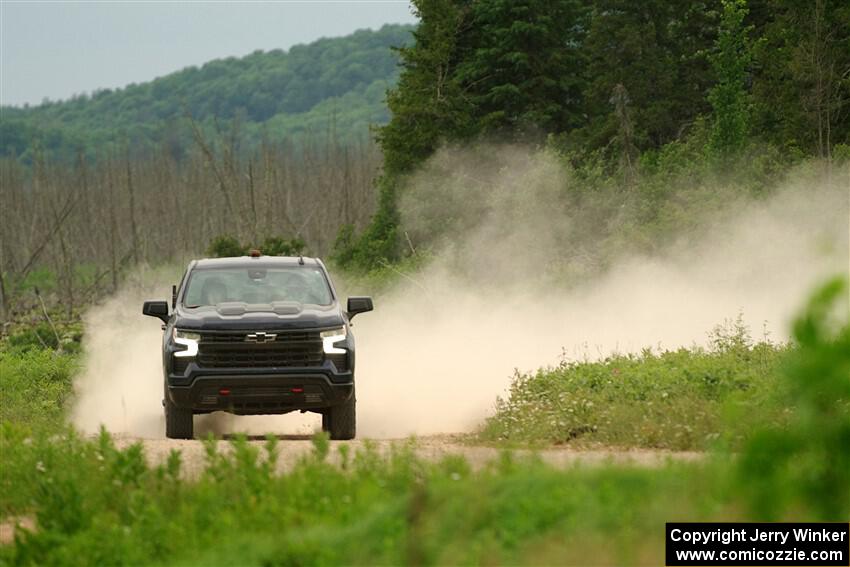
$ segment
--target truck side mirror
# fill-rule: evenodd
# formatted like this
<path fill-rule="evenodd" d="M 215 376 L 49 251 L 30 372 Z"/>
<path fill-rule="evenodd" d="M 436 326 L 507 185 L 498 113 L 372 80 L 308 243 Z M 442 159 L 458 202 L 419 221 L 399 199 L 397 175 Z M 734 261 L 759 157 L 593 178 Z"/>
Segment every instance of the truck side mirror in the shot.
<path fill-rule="evenodd" d="M 165 323 L 167 323 L 169 318 L 169 312 L 168 303 L 165 301 L 144 301 L 142 313 L 145 315 L 159 318 Z"/>
<path fill-rule="evenodd" d="M 347 312 L 350 321 L 356 314 L 372 311 L 373 309 L 372 297 L 363 296 L 358 297 L 349 297 L 347 301 Z"/>

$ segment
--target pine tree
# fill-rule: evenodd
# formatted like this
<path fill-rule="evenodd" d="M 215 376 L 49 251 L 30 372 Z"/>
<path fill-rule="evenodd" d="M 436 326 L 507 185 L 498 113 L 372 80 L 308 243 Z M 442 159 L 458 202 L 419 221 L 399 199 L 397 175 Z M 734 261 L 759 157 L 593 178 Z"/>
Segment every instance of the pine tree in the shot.
<path fill-rule="evenodd" d="M 384 261 L 397 259 L 399 214 L 397 208 L 397 192 L 401 177 L 411 172 L 434 152 L 442 141 L 460 136 L 468 119 L 468 105 L 455 77 L 459 57 L 458 42 L 463 32 L 468 11 L 462 2 L 451 0 L 412 0 L 414 12 L 421 22 L 414 33 L 414 45 L 397 49 L 403 69 L 396 87 L 387 93 L 387 104 L 392 115 L 391 122 L 377 129 L 377 139 L 382 148 L 384 157 L 384 171 L 377 184 L 379 194 L 377 211 L 368 227 L 353 246 L 341 245 L 335 251 L 336 258 L 350 258 L 350 264 L 365 268 L 374 268 Z M 338 239 L 339 243 L 352 241 L 348 234 L 345 239 Z"/>
<path fill-rule="evenodd" d="M 414 11 L 421 23 L 413 33 L 415 44 L 397 49 L 401 59 L 402 71 L 397 86 L 387 93 L 387 103 L 392 116 L 391 121 L 377 130 L 377 138 L 384 152 L 385 172 L 391 176 L 408 172 L 432 154 L 442 139 L 457 137 L 463 131 L 469 109 L 455 76 L 459 57 L 457 46 L 464 27 L 468 11 L 461 3 L 454 0 L 413 0 Z"/>
<path fill-rule="evenodd" d="M 580 120 L 584 65 L 581 50 L 587 27 L 587 11 L 580 0 L 491 0 L 473 3 L 469 19 L 472 31 L 466 38 L 465 56 L 458 68 L 457 78 L 471 104 L 476 132 L 561 132 L 575 127 Z"/>

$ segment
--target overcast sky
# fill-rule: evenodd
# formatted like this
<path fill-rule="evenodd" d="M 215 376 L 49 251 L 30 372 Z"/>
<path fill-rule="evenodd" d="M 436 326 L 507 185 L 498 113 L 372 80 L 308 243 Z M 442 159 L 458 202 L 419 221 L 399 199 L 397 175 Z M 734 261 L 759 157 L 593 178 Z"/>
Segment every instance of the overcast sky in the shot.
<path fill-rule="evenodd" d="M 386 23 L 415 23 L 407 0 L 365 1 L 168 2 L 162 1 L 133 1 L 45 2 L 0 0 L 0 102 L 5 105 L 38 104 L 45 98 L 56 100 L 101 88 L 114 88 L 147 81 L 191 65 L 198 65 L 216 58 L 245 55 L 257 50 L 283 49 L 320 38 L 346 35 L 363 28 L 376 29 Z"/>

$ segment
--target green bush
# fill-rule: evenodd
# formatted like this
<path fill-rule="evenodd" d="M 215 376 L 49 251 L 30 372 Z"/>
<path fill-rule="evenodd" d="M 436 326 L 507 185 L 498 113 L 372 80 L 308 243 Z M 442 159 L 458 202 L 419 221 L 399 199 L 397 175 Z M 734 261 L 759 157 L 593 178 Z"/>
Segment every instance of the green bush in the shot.
<path fill-rule="evenodd" d="M 850 144 L 836 144 L 832 151 L 832 156 L 834 161 L 838 164 L 845 164 L 850 163 Z"/>
<path fill-rule="evenodd" d="M 612 355 L 598 362 L 564 361 L 556 368 L 516 374 L 505 399 L 497 400 L 495 415 L 487 420 L 479 434 L 481 439 L 492 442 L 602 444 L 609 445 L 701 450 L 721 441 L 738 446 L 754 422 L 784 424 L 788 417 L 782 403 L 779 367 L 788 347 L 765 342 L 753 344 L 745 327 L 738 321 L 714 329 L 709 350 L 695 347 L 657 353 L 647 349 L 640 354 Z M 727 419 L 733 412 L 737 418 L 732 424 Z"/>
<path fill-rule="evenodd" d="M 396 176 L 385 174 L 376 181 L 378 193 L 377 210 L 365 230 L 357 238 L 348 233 L 344 226 L 335 243 L 334 255 L 337 261 L 342 267 L 361 272 L 367 272 L 380 267 L 388 262 L 399 262 L 403 257 L 399 243 L 399 227 L 400 221 L 397 200 L 398 187 L 403 181 Z"/>
<path fill-rule="evenodd" d="M 746 443 L 738 468 L 738 482 L 755 516 L 771 519 L 779 519 L 804 509 L 816 520 L 846 521 L 850 514 L 850 326 L 846 321 L 846 305 L 843 305 L 845 320 L 837 324 L 833 317 L 842 296 L 846 301 L 846 281 L 836 280 L 823 287 L 810 301 L 807 310 L 794 323 L 794 338 L 799 345 L 790 358 L 786 373 L 790 387 L 783 402 L 794 409 L 792 421 L 786 429 L 763 428 Z"/>
<path fill-rule="evenodd" d="M 7 421 L 37 429 L 61 427 L 66 409 L 66 403 L 72 393 L 72 378 L 78 367 L 78 359 L 76 355 L 40 348 L 25 348 L 15 349 L 0 345 L 0 422 Z"/>
<path fill-rule="evenodd" d="M 21 330 L 9 336 L 7 346 L 12 349 L 19 351 L 26 351 L 34 349 L 59 349 L 60 342 L 50 324 L 45 321 L 42 321 L 30 327 Z"/>
<path fill-rule="evenodd" d="M 0 344 L 0 350 L 7 350 L 22 352 L 37 349 L 46 349 L 59 350 L 67 354 L 75 354 L 81 352 L 82 326 L 80 321 L 76 320 L 69 321 L 58 319 L 51 324 L 45 320 L 27 324 L 20 324 L 12 330 L 6 341 Z"/>
<path fill-rule="evenodd" d="M 235 237 L 228 235 L 220 235 L 211 242 L 207 249 L 207 254 L 212 257 L 222 258 L 225 257 L 237 257 L 246 255 L 248 251 L 247 247 L 240 244 Z"/>
<path fill-rule="evenodd" d="M 242 245 L 235 237 L 228 235 L 222 235 L 215 238 L 208 247 L 207 252 L 209 256 L 218 258 L 243 256 L 248 254 L 250 250 L 257 249 L 264 255 L 275 256 L 294 256 L 302 254 L 306 244 L 302 239 L 298 238 L 287 239 L 279 236 L 270 236 L 265 238 L 261 244 L 256 245 L 249 243 Z"/>
<path fill-rule="evenodd" d="M 337 265 L 344 269 L 350 269 L 354 267 L 354 260 L 356 251 L 355 228 L 352 224 L 343 224 L 339 229 L 335 240 L 330 258 Z"/>
<path fill-rule="evenodd" d="M 279 237 L 267 237 L 262 244 L 257 247 L 263 254 L 273 256 L 296 256 L 302 253 L 306 245 L 304 241 L 299 238 L 286 239 Z"/>

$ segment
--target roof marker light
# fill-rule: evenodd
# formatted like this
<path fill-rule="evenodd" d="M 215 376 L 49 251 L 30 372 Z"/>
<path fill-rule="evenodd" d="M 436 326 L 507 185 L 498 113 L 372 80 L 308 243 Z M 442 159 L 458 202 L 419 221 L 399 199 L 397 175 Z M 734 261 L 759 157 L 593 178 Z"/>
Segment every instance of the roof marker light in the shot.
<path fill-rule="evenodd" d="M 259 258 L 261 255 L 261 251 L 257 249 L 252 249 L 249 254 L 251 258 Z"/>

